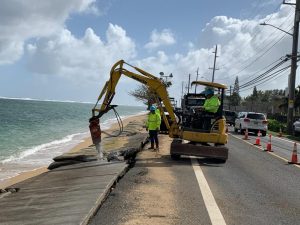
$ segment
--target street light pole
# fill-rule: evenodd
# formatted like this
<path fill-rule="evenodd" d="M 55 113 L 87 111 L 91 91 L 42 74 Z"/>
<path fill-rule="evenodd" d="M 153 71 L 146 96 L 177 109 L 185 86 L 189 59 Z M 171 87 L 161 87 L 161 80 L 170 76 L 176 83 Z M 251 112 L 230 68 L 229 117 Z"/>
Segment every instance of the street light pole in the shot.
<path fill-rule="evenodd" d="M 295 16 L 294 21 L 293 42 L 292 48 L 291 69 L 288 86 L 289 88 L 288 108 L 287 121 L 287 128 L 288 134 L 292 134 L 293 132 L 293 127 L 294 111 L 295 91 L 296 69 L 297 71 L 297 58 L 298 42 L 299 30 L 300 4 L 300 0 L 296 0 Z"/>
<path fill-rule="evenodd" d="M 263 22 L 264 23 L 260 23 L 260 25 L 269 26 L 270 26 L 279 30 L 289 35 L 293 36 L 293 34 L 286 31 L 282 29 L 271 24 L 270 24 Z"/>

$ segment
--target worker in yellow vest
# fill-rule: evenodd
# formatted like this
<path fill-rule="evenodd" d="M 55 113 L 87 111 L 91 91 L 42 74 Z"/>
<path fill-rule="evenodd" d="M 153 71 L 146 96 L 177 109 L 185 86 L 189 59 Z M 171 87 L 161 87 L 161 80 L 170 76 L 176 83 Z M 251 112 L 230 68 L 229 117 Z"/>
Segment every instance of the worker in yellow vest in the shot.
<path fill-rule="evenodd" d="M 215 115 L 217 112 L 220 106 L 220 101 L 217 95 L 214 95 L 214 90 L 211 88 L 209 88 L 204 91 L 201 93 L 205 95 L 206 99 L 202 109 L 208 115 Z M 211 119 L 209 118 L 205 118 L 204 116 L 203 125 L 203 129 L 206 130 L 210 130 L 211 128 Z"/>
<path fill-rule="evenodd" d="M 206 98 L 205 102 L 203 106 L 205 111 L 211 113 L 216 113 L 218 110 L 220 105 L 220 101 L 217 95 L 214 95 L 214 90 L 212 89 L 208 89 L 203 92 Z"/>
<path fill-rule="evenodd" d="M 160 115 L 156 112 L 156 107 L 152 105 L 150 108 L 150 112 L 147 119 L 146 124 L 146 130 L 149 131 L 151 146 L 149 149 L 155 149 L 154 146 L 154 141 L 157 149 L 159 148 L 158 133 L 160 129 L 161 119 Z"/>

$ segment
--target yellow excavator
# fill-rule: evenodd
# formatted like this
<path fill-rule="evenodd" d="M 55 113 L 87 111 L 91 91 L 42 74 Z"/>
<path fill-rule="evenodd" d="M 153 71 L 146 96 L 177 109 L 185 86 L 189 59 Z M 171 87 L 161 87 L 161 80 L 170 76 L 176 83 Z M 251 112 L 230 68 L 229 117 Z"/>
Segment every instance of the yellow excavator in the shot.
<path fill-rule="evenodd" d="M 228 157 L 228 150 L 225 145 L 227 142 L 228 137 L 226 131 L 226 122 L 223 115 L 223 104 L 225 85 L 214 83 L 199 81 L 192 82 L 192 85 L 203 85 L 207 87 L 213 88 L 218 90 L 220 100 L 221 104 L 218 111 L 215 115 L 205 115 L 205 112 L 196 108 L 192 108 L 189 114 L 176 115 L 165 85 L 163 81 L 155 76 L 137 67 L 131 65 L 122 60 L 120 60 L 112 66 L 109 79 L 105 84 L 99 96 L 97 101 L 92 110 L 92 116 L 90 119 L 90 129 L 93 142 L 99 148 L 101 140 L 101 131 L 99 123 L 99 118 L 112 109 L 115 110 L 116 105 L 111 105 L 113 99 L 115 95 L 115 90 L 119 80 L 122 75 L 135 80 L 145 85 L 156 94 L 158 105 L 164 104 L 164 109 L 160 108 L 161 113 L 162 111 L 168 112 L 169 120 L 162 112 L 162 117 L 168 130 L 169 136 L 174 139 L 171 145 L 170 154 L 172 159 L 178 159 L 181 155 L 194 156 L 217 159 L 220 163 L 225 163 Z M 203 129 L 203 120 L 209 120 L 210 124 L 209 129 Z M 126 68 L 130 68 L 135 72 L 133 72 Z M 103 97 L 103 100 L 101 104 L 99 103 Z M 182 122 L 184 119 L 185 123 Z"/>

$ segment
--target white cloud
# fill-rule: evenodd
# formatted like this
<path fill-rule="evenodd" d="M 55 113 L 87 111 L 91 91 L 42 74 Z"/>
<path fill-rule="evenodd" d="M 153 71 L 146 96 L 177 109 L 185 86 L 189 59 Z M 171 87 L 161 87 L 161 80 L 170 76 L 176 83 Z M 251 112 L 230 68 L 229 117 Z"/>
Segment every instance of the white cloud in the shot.
<path fill-rule="evenodd" d="M 291 37 L 271 27 L 265 26 L 259 26 L 259 23 L 271 19 L 269 22 L 284 29 L 289 30 L 293 22 L 293 8 L 285 6 L 281 6 L 280 11 L 261 19 L 244 20 L 219 16 L 212 18 L 211 20 L 202 31 L 198 42 L 190 45 L 187 53 L 179 53 L 171 55 L 166 55 L 163 59 L 158 55 L 149 57 L 145 59 L 137 60 L 136 64 L 157 75 L 162 70 L 165 74 L 172 73 L 174 76 L 173 81 L 174 85 L 170 90 L 172 96 L 180 97 L 181 83 L 183 80 L 186 84 L 188 80 L 188 73 L 192 74 L 192 79 L 195 79 L 198 66 L 199 68 L 200 77 L 203 76 L 210 80 L 212 75 L 212 71 L 207 69 L 213 65 L 213 55 L 214 47 L 217 43 L 219 48 L 217 62 L 217 66 L 221 69 L 216 71 L 215 78 L 216 82 L 224 83 L 229 85 L 234 83 L 234 79 L 238 74 L 241 84 L 258 75 L 260 73 L 255 73 L 274 61 L 287 54 L 291 53 L 291 45 L 292 41 Z M 287 85 L 287 76 L 283 76 L 279 78 L 266 83 L 258 88 L 267 89 L 279 88 L 284 89 Z M 283 40 L 278 40 L 283 36 Z M 253 91 L 249 89 L 248 93 Z M 249 65 L 252 61 L 253 65 Z"/>
<path fill-rule="evenodd" d="M 43 74 L 56 75 L 69 78 L 73 80 L 81 82 L 83 80 L 95 80 L 107 76 L 110 67 L 113 63 L 122 58 L 129 60 L 135 56 L 135 43 L 126 35 L 126 31 L 119 26 L 111 24 L 110 23 L 106 33 L 106 41 L 101 40 L 101 38 L 95 34 L 91 28 L 86 29 L 85 34 L 80 40 L 74 37 L 69 30 L 65 29 L 56 35 L 38 40 L 35 45 L 29 44 L 27 48 L 28 52 L 28 66 L 31 71 L 38 74 Z"/>
<path fill-rule="evenodd" d="M 2 0 L 0 10 L 0 64 L 13 63 L 21 57 L 23 53 L 24 42 L 29 39 L 33 38 L 46 37 L 62 30 L 65 21 L 71 13 L 79 12 L 80 13 L 88 11 L 96 13 L 97 9 L 94 3 L 97 0 L 67 0 L 69 1 L 53 0 L 49 1 L 31 0 L 22 1 L 16 0 Z"/>
<path fill-rule="evenodd" d="M 219 78 L 226 77 L 235 74 L 247 66 L 251 62 L 256 59 L 258 60 L 247 68 L 239 73 L 240 78 L 245 78 L 257 70 L 262 68 L 282 56 L 291 52 L 291 39 L 287 34 L 273 49 L 271 46 L 285 34 L 269 26 L 258 26 L 261 22 L 265 21 L 269 16 L 260 20 L 256 19 L 250 20 L 241 20 L 222 17 L 215 18 L 207 25 L 202 34 L 200 45 L 203 43 L 207 46 L 211 46 L 216 43 L 222 45 L 222 54 L 218 59 L 218 64 L 221 65 L 225 64 L 224 68 L 217 72 Z M 272 16 L 270 23 L 285 29 L 289 30 L 291 23 L 292 25 L 293 16 L 288 15 L 294 15 L 290 7 L 282 7 L 280 11 Z M 262 58 L 257 58 L 265 52 L 266 52 Z M 216 28 L 217 28 L 223 32 L 216 32 Z M 230 77 L 231 81 L 235 77 Z"/>
<path fill-rule="evenodd" d="M 151 34 L 150 41 L 145 46 L 146 49 L 150 49 L 149 50 L 158 48 L 162 46 L 167 46 L 175 44 L 176 42 L 174 35 L 169 29 L 164 29 L 160 32 L 156 31 L 158 30 L 153 30 Z"/>
<path fill-rule="evenodd" d="M 25 52 L 28 67 L 33 73 L 61 76 L 82 83 L 91 80 L 93 81 L 106 78 L 111 67 L 117 60 L 124 59 L 130 63 L 158 76 L 159 72 L 167 74 L 174 73 L 173 85 L 170 91 L 172 96 L 180 97 L 182 81 L 187 82 L 188 74 L 192 74 L 192 79 L 195 79 L 196 70 L 199 66 L 200 77 L 204 76 L 210 80 L 212 71 L 207 69 L 213 65 L 213 56 L 214 46 L 218 43 L 219 51 L 217 65 L 221 70 L 216 71 L 215 80 L 222 83 L 233 84 L 235 77 L 235 73 L 239 75 L 241 84 L 245 81 L 256 71 L 261 69 L 278 58 L 291 52 L 291 39 L 288 35 L 259 59 L 258 57 L 275 43 L 284 33 L 268 26 L 259 26 L 258 24 L 264 21 L 268 21 L 274 25 L 287 30 L 292 26 L 293 16 L 293 8 L 288 6 L 282 6 L 278 12 L 261 19 L 244 20 L 222 16 L 217 16 L 211 19 L 201 31 L 199 39 L 196 43 L 186 41 L 187 52 L 180 52 L 169 55 L 163 51 L 158 51 L 145 58 L 137 58 L 136 43 L 127 34 L 125 29 L 117 25 L 109 24 L 105 37 L 101 37 L 95 33 L 93 29 L 87 28 L 83 37 L 77 39 L 64 24 L 70 13 L 75 12 L 81 13 L 91 11 L 95 7 L 94 0 L 73 0 L 66 1 L 52 0 L 51 4 L 47 1 L 39 1 L 27 0 L 37 7 L 32 8 L 15 0 L 2 1 L 0 12 L 0 29 L 4 32 L 0 33 L 0 63 L 11 63 L 19 59 L 23 54 L 23 46 L 25 40 L 31 39 L 30 44 L 27 44 Z M 167 29 L 160 31 L 154 30 L 151 35 L 150 40 L 144 47 L 149 50 L 158 49 L 163 46 L 174 45 L 176 41 L 173 33 Z M 269 82 L 264 88 L 284 88 L 287 84 L 287 77 Z M 258 59 L 251 66 L 244 68 L 255 59 Z"/>

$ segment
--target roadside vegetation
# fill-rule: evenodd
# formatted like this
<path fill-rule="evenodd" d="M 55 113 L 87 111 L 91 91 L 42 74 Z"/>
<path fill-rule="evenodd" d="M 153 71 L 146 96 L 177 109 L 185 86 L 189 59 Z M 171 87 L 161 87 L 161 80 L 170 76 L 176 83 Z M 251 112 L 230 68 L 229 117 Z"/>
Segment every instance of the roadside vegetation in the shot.
<path fill-rule="evenodd" d="M 267 116 L 268 122 L 268 129 L 270 134 L 277 135 L 281 131 L 284 136 L 290 139 L 300 141 L 300 137 L 296 137 L 292 135 L 286 135 L 287 129 L 286 121 L 287 121 L 288 96 L 285 90 L 276 89 L 272 90 L 258 90 L 255 85 L 251 94 L 247 96 L 242 98 L 240 95 L 240 88 L 243 92 L 244 89 L 242 84 L 240 87 L 238 78 L 237 76 L 231 93 L 231 90 L 228 97 L 227 95 L 226 107 L 227 109 L 238 112 L 256 112 L 263 113 Z M 294 121 L 300 119 L 300 85 L 298 85 L 295 90 L 294 117 Z"/>

